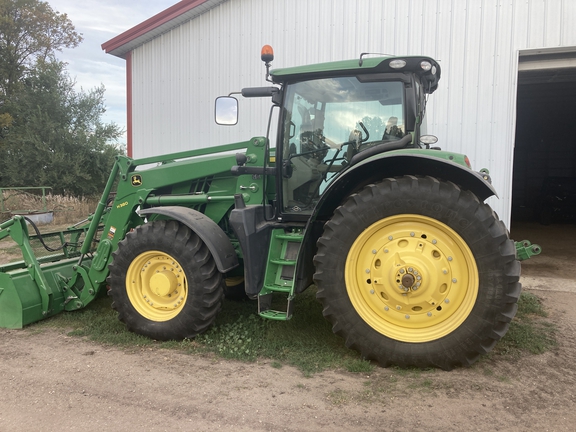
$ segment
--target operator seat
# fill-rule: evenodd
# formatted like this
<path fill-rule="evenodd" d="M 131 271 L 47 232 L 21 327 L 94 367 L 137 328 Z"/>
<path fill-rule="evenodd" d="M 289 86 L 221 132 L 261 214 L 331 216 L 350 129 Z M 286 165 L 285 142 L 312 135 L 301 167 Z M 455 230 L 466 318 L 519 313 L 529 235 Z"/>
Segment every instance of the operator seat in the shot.
<path fill-rule="evenodd" d="M 392 139 L 399 138 L 403 135 L 401 130 L 397 125 L 398 121 L 398 117 L 393 116 L 388 119 L 384 133 L 382 137 L 382 140 L 388 140 Z"/>

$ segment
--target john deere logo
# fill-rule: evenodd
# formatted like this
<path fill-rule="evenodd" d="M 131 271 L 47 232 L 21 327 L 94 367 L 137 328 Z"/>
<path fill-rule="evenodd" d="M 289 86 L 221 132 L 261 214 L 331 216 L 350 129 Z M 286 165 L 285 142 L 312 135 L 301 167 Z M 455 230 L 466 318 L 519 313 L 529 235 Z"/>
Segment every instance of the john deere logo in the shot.
<path fill-rule="evenodd" d="M 142 179 L 141 175 L 133 175 L 131 178 L 131 182 L 132 186 L 141 186 L 142 184 Z"/>

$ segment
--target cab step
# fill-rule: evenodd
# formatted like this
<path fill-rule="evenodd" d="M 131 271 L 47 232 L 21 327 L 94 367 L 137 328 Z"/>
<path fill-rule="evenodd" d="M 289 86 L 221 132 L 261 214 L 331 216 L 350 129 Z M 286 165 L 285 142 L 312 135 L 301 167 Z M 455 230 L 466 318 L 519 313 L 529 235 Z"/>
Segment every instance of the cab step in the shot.
<path fill-rule="evenodd" d="M 265 275 L 263 287 L 258 296 L 258 305 L 259 315 L 264 318 L 276 320 L 287 320 L 291 318 L 293 313 L 294 285 L 294 276 L 299 252 L 303 237 L 303 233 L 302 229 L 293 229 L 289 230 L 281 229 L 276 229 L 272 231 L 268 259 L 268 263 Z M 286 305 L 284 310 L 276 310 L 277 303 L 281 301 L 285 301 Z M 278 296 L 283 298 L 277 301 Z"/>

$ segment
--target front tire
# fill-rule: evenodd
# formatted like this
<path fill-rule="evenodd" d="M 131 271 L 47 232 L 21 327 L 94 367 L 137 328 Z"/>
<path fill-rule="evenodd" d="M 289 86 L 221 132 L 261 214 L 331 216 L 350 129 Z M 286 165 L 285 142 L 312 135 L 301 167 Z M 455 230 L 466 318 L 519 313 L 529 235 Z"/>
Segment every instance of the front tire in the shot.
<path fill-rule="evenodd" d="M 122 240 L 113 254 L 113 261 L 110 265 L 109 292 L 113 299 L 113 308 L 118 311 L 120 321 L 124 322 L 129 330 L 156 340 L 179 340 L 193 337 L 207 330 L 214 321 L 221 306 L 223 295 L 223 278 L 217 269 L 214 260 L 207 247 L 197 235 L 186 226 L 176 221 L 161 220 L 139 226 Z"/>
<path fill-rule="evenodd" d="M 335 212 L 318 243 L 318 252 L 315 258 L 316 272 L 314 276 L 326 318 L 332 322 L 334 332 L 344 337 L 347 346 L 357 349 L 364 357 L 378 361 L 383 366 L 391 365 L 424 367 L 433 366 L 450 369 L 455 366 L 472 364 L 482 354 L 488 352 L 505 333 L 516 311 L 521 288 L 519 282 L 520 266 L 515 257 L 515 249 L 505 227 L 488 205 L 481 203 L 471 192 L 463 191 L 456 185 L 429 177 L 421 178 L 407 176 L 367 186 L 358 193 L 351 195 Z"/>

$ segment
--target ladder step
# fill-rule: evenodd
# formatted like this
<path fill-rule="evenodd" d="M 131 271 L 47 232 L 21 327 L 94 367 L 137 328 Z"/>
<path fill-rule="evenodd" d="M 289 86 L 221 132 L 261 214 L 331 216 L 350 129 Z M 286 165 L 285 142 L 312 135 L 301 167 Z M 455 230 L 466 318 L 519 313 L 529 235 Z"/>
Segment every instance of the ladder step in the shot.
<path fill-rule="evenodd" d="M 303 236 L 301 235 L 281 234 L 275 234 L 274 237 L 278 239 L 291 241 L 298 242 L 302 242 L 303 240 Z"/>
<path fill-rule="evenodd" d="M 290 266 L 295 266 L 297 262 L 298 261 L 293 260 L 275 259 L 271 259 L 270 262 L 271 263 L 279 265 Z"/>
<path fill-rule="evenodd" d="M 272 308 L 272 300 L 274 292 L 269 291 L 264 294 L 259 294 L 258 299 L 258 312 L 261 317 L 274 320 L 288 320 L 292 317 L 293 311 L 293 300 L 294 298 L 291 294 L 283 298 L 286 302 L 286 311 L 279 311 Z"/>
<path fill-rule="evenodd" d="M 284 286 L 278 285 L 264 285 L 264 286 L 261 292 L 269 291 L 276 292 L 282 292 L 289 293 L 292 289 L 291 285 Z"/>
<path fill-rule="evenodd" d="M 278 320 L 285 321 L 291 318 L 287 316 L 287 313 L 282 311 L 267 310 L 266 311 L 262 311 L 259 315 L 264 318 L 274 320 Z"/>

